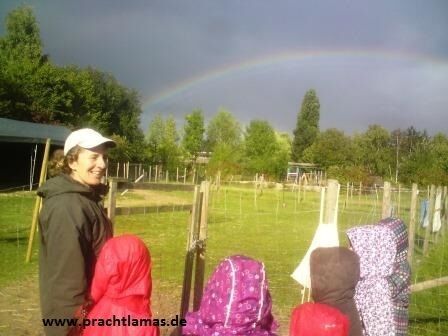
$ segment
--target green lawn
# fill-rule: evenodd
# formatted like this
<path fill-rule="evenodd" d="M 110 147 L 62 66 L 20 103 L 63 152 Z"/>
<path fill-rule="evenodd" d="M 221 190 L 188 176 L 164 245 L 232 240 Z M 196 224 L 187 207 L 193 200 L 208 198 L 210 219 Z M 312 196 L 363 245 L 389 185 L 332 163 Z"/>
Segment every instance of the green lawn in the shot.
<path fill-rule="evenodd" d="M 28 240 L 32 218 L 32 214 L 34 206 L 35 198 L 33 193 L 21 192 L 19 193 L 8 193 L 0 194 L 0 253 L 1 257 L 0 262 L 0 288 L 6 285 L 14 282 L 32 272 L 37 268 L 37 249 L 33 248 L 33 261 L 28 264 L 24 264 L 28 244 Z"/>
<path fill-rule="evenodd" d="M 207 252 L 206 257 L 207 263 L 206 278 L 221 259 L 232 254 L 245 254 L 264 261 L 274 302 L 274 313 L 281 325 L 281 334 L 286 336 L 291 308 L 300 302 L 300 287 L 290 276 L 307 249 L 318 223 L 319 213 L 319 193 L 313 192 L 299 193 L 285 190 L 265 189 L 255 200 L 253 188 L 221 187 L 220 191 L 212 191 L 210 197 Z M 172 211 L 140 215 L 120 216 L 116 217 L 115 234 L 128 232 L 136 234 L 143 238 L 150 248 L 153 260 L 153 276 L 155 283 L 153 298 L 154 305 L 164 305 L 160 311 L 166 314 L 176 314 L 180 303 L 179 298 L 181 292 L 189 212 Z M 18 281 L 29 272 L 37 268 L 35 260 L 31 265 L 25 267 L 23 263 L 34 198 L 30 195 L 19 194 L 15 196 L 1 196 L 0 201 L 0 251 L 3 257 L 0 263 L 2 271 L 0 278 L 0 288 L 14 281 Z M 411 295 L 411 335 L 448 335 L 448 285 Z M 344 230 L 352 226 L 376 222 L 381 216 L 381 195 L 371 194 L 346 198 L 346 193 L 342 189 L 340 199 L 339 223 L 341 244 L 346 245 Z M 424 259 L 417 247 L 412 277 L 419 281 L 448 275 L 448 246 L 446 236 L 431 246 L 430 255 Z M 409 193 L 402 193 L 400 201 L 400 216 L 408 221 Z M 393 195 L 393 203 L 398 211 L 398 195 Z"/>

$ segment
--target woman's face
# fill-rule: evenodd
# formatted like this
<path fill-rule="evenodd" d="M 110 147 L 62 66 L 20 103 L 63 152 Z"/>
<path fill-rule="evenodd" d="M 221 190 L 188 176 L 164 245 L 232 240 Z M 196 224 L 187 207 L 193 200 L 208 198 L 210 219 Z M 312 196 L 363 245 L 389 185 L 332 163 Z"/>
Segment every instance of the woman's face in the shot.
<path fill-rule="evenodd" d="M 69 164 L 72 171 L 71 174 L 72 178 L 81 183 L 88 186 L 95 186 L 101 183 L 104 176 L 106 172 L 107 164 L 107 152 L 108 148 L 104 145 L 99 146 L 91 149 L 83 149 L 79 152 L 77 160 Z"/>

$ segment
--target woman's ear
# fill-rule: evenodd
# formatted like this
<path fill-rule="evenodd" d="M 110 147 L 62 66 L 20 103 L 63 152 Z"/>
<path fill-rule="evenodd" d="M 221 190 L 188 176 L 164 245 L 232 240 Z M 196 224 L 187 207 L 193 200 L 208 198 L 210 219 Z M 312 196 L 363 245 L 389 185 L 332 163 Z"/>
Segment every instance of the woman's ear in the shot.
<path fill-rule="evenodd" d="M 71 161 L 73 162 L 69 162 L 68 165 L 72 171 L 76 171 L 77 169 L 78 164 L 77 161 Z"/>

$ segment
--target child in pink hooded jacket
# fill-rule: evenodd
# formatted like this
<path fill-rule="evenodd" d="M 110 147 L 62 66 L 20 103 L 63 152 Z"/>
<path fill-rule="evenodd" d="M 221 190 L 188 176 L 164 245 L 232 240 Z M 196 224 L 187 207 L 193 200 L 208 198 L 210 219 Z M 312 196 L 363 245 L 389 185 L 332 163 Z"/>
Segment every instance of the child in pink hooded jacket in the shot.
<path fill-rule="evenodd" d="M 87 317 L 91 325 L 96 318 L 96 324 L 88 326 L 83 331 L 83 336 L 159 336 L 159 331 L 158 327 L 148 325 L 134 326 L 116 324 L 109 326 L 99 326 L 97 321 L 115 318 L 120 319 L 129 317 L 134 321 L 151 318 L 150 299 L 152 287 L 151 272 L 151 259 L 148 249 L 142 240 L 131 234 L 110 239 L 103 247 L 97 261 L 91 289 L 91 296 L 93 300 L 93 307 Z"/>

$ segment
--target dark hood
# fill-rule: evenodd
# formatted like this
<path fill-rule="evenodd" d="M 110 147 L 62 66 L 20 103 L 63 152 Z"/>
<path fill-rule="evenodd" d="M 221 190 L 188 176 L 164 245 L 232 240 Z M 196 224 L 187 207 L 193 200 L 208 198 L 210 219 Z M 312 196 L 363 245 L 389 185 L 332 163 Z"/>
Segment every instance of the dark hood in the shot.
<path fill-rule="evenodd" d="M 327 304 L 338 309 L 349 317 L 350 321 L 350 336 L 358 335 L 361 336 L 361 326 L 357 309 L 354 301 L 355 289 L 360 277 L 360 265 L 358 255 L 349 249 L 344 247 L 331 247 L 329 248 L 317 248 L 311 253 L 310 260 L 311 294 L 315 302 Z"/>
<path fill-rule="evenodd" d="M 319 248 L 313 251 L 311 255 L 310 268 L 311 275 L 312 293 L 314 299 L 318 302 L 326 301 L 329 302 L 338 302 L 353 298 L 356 285 L 359 279 L 360 272 L 359 263 L 359 257 L 352 251 L 346 248 L 340 247 L 332 247 L 330 248 Z"/>
<path fill-rule="evenodd" d="M 57 176 L 48 180 L 37 190 L 37 194 L 44 199 L 48 199 L 55 196 L 62 194 L 69 193 L 76 193 L 85 195 L 87 197 L 97 201 L 101 200 L 102 196 L 106 195 L 108 190 L 107 186 L 103 184 L 93 187 L 86 186 L 78 182 L 72 178 L 68 175 L 64 174 L 61 174 Z"/>

